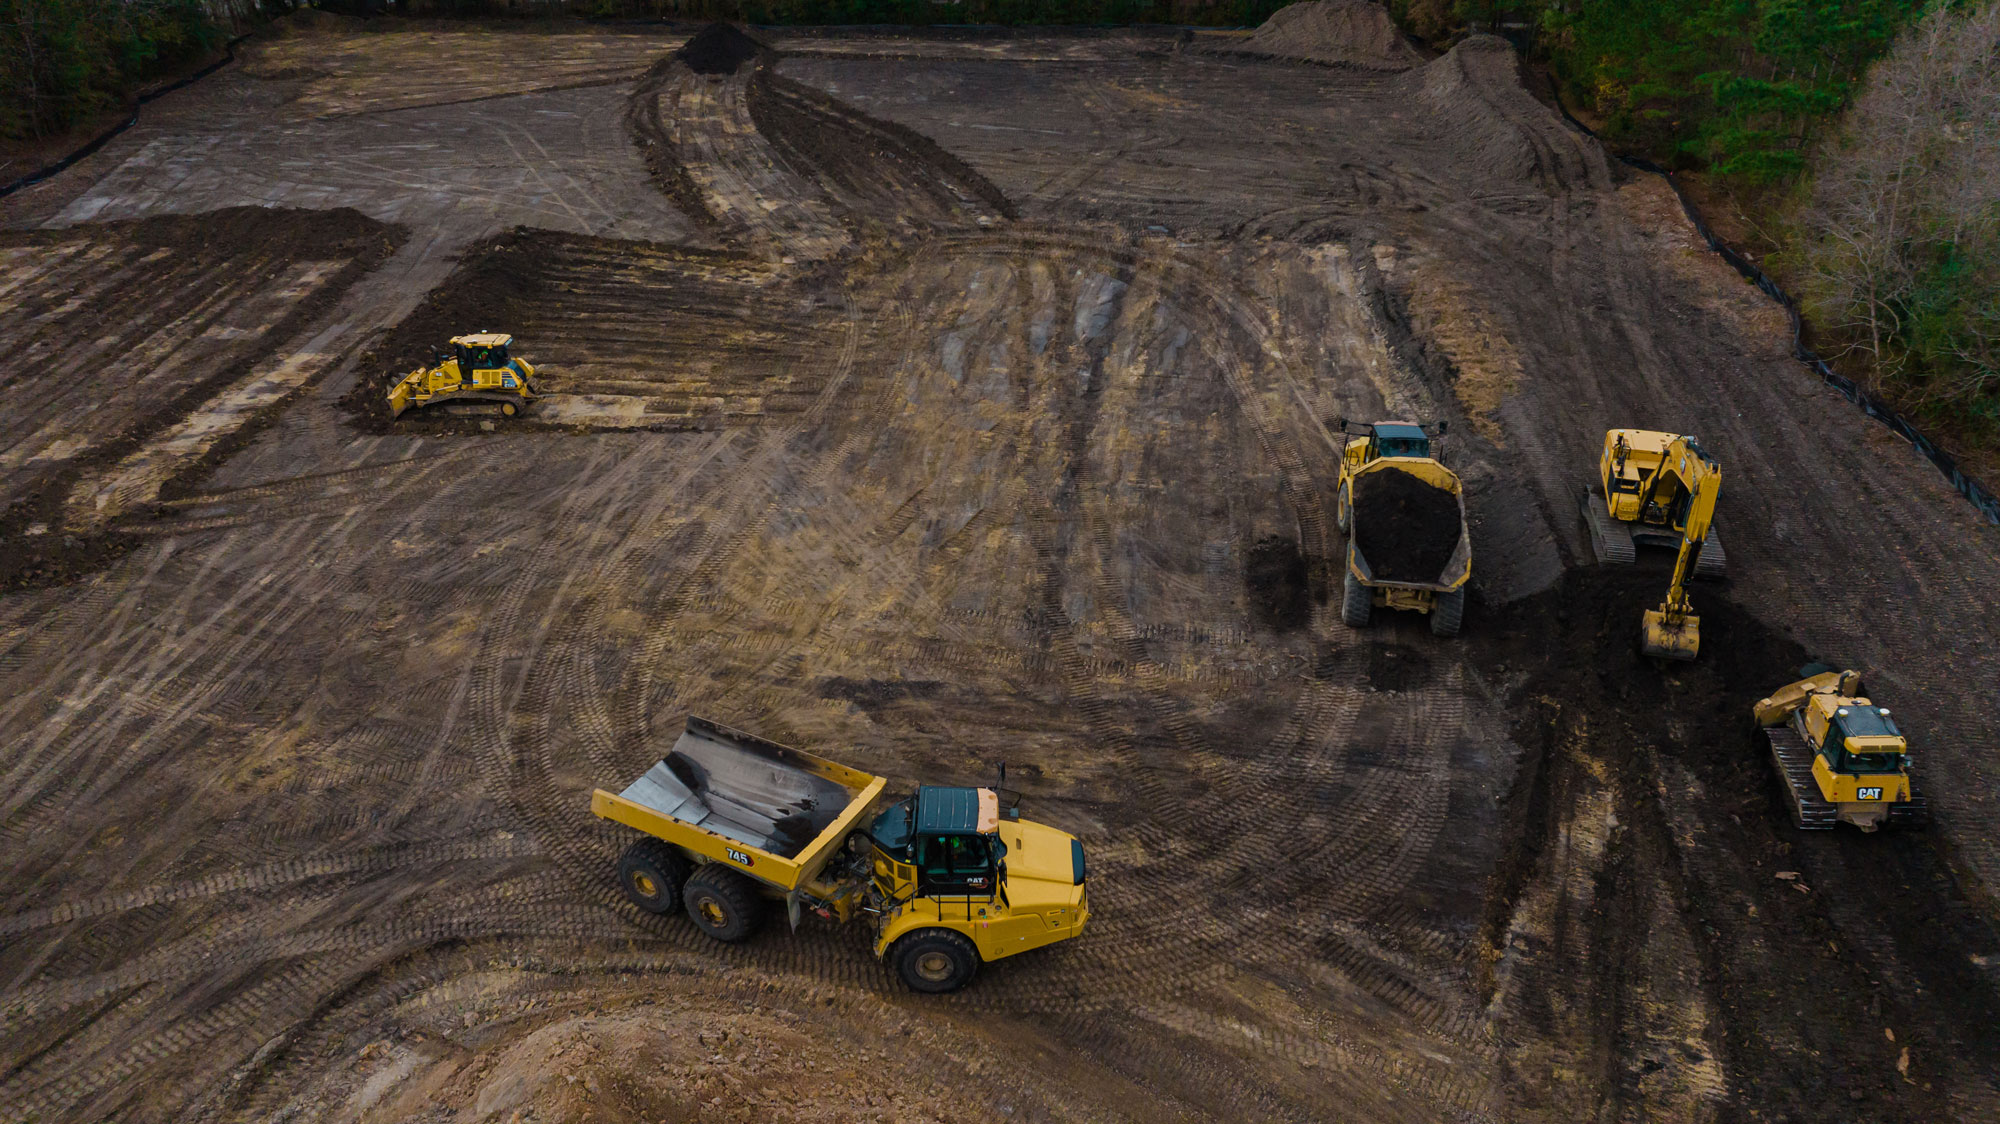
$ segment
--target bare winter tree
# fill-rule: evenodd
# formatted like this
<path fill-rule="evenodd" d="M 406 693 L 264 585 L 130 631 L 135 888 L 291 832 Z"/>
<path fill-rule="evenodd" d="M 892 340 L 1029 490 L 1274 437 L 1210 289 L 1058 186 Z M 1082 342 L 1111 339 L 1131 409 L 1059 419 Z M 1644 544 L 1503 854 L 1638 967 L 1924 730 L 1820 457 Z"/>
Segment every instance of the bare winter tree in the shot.
<path fill-rule="evenodd" d="M 1797 215 L 1807 308 L 1817 324 L 1852 352 L 1865 353 L 1873 378 L 1921 405 L 1971 405 L 2000 392 L 2000 178 L 2000 0 L 1936 8 L 1911 28 L 1871 73 L 1836 138 L 1818 154 L 1817 175 Z"/>

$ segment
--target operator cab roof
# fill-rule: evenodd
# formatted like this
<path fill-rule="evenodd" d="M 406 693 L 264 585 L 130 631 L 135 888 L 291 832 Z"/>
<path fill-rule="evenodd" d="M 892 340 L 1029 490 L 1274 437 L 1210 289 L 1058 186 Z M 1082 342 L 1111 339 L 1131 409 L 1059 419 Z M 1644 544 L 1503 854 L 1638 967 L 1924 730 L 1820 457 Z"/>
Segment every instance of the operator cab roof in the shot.
<path fill-rule="evenodd" d="M 499 347 L 511 344 L 512 338 L 510 334 L 502 333 L 474 333 L 452 338 L 450 342 L 456 345 L 463 345 L 469 347 Z"/>
<path fill-rule="evenodd" d="M 1395 422 L 1385 422 L 1374 425 L 1374 435 L 1379 439 L 1428 441 L 1428 436 L 1421 427 L 1411 423 Z"/>
<path fill-rule="evenodd" d="M 1866 700 L 1843 700 L 1835 704 L 1834 717 L 1846 735 L 1853 738 L 1887 737 L 1893 738 L 1902 736 L 1885 708 L 1874 706 Z"/>
<path fill-rule="evenodd" d="M 935 786 L 918 786 L 915 792 L 916 818 L 915 830 L 920 835 L 990 833 L 998 828 L 998 801 L 996 792 L 989 789 Z"/>

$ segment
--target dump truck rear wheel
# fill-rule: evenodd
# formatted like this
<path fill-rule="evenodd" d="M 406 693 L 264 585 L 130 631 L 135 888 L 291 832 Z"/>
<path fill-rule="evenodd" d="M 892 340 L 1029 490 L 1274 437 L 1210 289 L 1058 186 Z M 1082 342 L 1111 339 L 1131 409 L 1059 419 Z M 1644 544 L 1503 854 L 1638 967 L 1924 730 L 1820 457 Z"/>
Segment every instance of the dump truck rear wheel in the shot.
<path fill-rule="evenodd" d="M 1373 593 L 1350 571 L 1346 572 L 1342 610 L 1342 617 L 1345 623 L 1354 628 L 1366 627 L 1369 623 L 1372 611 Z"/>
<path fill-rule="evenodd" d="M 903 938 L 892 949 L 892 958 L 896 971 L 905 984 L 914 991 L 935 994 L 956 991 L 969 983 L 979 968 L 979 956 L 972 942 L 959 933 L 942 929 L 924 929 Z"/>
<path fill-rule="evenodd" d="M 1441 637 L 1455 637 L 1460 631 L 1465 606 L 1466 590 L 1460 589 L 1438 595 L 1430 615 L 1430 625 L 1433 633 Z"/>
<path fill-rule="evenodd" d="M 619 882 L 626 895 L 640 908 L 656 914 L 671 913 L 680 900 L 682 887 L 689 877 L 688 862 L 679 852 L 661 840 L 649 838 L 637 841 L 625 851 L 618 865 Z"/>
<path fill-rule="evenodd" d="M 754 884 L 732 869 L 711 863 L 702 867 L 689 877 L 682 891 L 682 898 L 687 914 L 705 934 L 719 941 L 733 943 L 747 939 L 755 932 L 760 916 L 762 900 Z"/>

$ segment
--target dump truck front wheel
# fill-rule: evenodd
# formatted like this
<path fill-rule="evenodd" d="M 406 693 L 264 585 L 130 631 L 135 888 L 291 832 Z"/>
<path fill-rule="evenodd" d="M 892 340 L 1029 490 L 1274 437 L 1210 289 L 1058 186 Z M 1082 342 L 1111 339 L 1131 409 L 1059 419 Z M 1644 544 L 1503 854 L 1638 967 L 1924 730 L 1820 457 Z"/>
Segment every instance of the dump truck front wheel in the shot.
<path fill-rule="evenodd" d="M 1342 614 L 1344 622 L 1351 627 L 1362 628 L 1369 624 L 1373 605 L 1372 591 L 1350 570 L 1346 573 L 1345 580 Z"/>
<path fill-rule="evenodd" d="M 678 851 L 661 840 L 649 838 L 637 841 L 625 851 L 618 865 L 619 882 L 626 895 L 640 908 L 656 914 L 671 913 L 679 902 L 683 885 L 689 877 L 688 862 Z"/>
<path fill-rule="evenodd" d="M 906 986 L 917 992 L 937 994 L 955 991 L 969 983 L 977 971 L 980 961 L 973 943 L 959 933 L 942 929 L 924 929 L 907 936 L 898 941 L 891 951 L 893 965 Z"/>
<path fill-rule="evenodd" d="M 751 936 L 757 928 L 762 901 L 755 886 L 749 879 L 729 868 L 711 863 L 702 867 L 689 877 L 681 894 L 687 914 L 699 929 L 712 938 L 727 943 L 741 942 Z"/>

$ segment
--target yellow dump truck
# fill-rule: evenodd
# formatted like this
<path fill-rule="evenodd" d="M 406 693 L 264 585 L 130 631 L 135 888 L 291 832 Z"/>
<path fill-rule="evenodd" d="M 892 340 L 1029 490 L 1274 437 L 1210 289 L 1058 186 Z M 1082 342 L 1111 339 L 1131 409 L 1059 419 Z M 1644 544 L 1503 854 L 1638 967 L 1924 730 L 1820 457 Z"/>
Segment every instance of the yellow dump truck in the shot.
<path fill-rule="evenodd" d="M 1348 538 L 1342 616 L 1350 627 L 1366 627 L 1376 607 L 1427 612 L 1434 634 L 1453 637 L 1461 628 L 1471 567 L 1470 533 L 1464 510 L 1462 482 L 1436 456 L 1436 443 L 1446 430 L 1442 422 L 1427 426 L 1409 422 L 1354 423 L 1342 418 L 1336 424 L 1346 438 L 1339 478 L 1335 523 Z"/>
<path fill-rule="evenodd" d="M 973 978 L 981 964 L 1077 936 L 1089 921 L 1084 850 L 1074 835 L 1020 819 L 1014 800 L 1000 789 L 918 785 L 908 796 L 887 796 L 888 780 L 691 715 L 670 753 L 620 792 L 594 791 L 593 813 L 644 833 L 619 860 L 618 877 L 625 894 L 641 908 L 662 915 L 682 908 L 697 927 L 715 939 L 734 943 L 752 936 L 769 900 L 783 901 L 794 929 L 806 913 L 841 924 L 865 916 L 876 927 L 875 950 L 912 990 L 935 993 L 957 990 Z"/>

